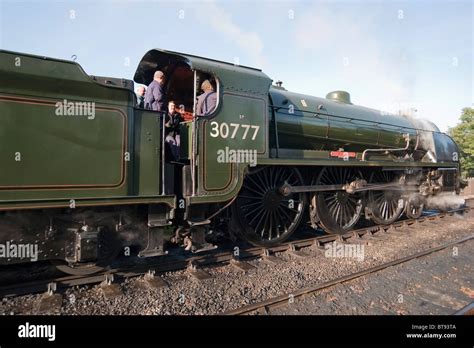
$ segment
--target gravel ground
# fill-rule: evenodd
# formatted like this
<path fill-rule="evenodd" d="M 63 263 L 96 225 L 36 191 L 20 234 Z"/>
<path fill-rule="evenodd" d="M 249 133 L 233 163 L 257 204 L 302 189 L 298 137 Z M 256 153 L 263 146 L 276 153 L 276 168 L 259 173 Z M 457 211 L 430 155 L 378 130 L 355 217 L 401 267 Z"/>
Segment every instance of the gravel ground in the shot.
<path fill-rule="evenodd" d="M 123 294 L 113 298 L 105 298 L 103 289 L 99 286 L 84 286 L 67 289 L 64 293 L 61 308 L 53 312 L 44 311 L 40 314 L 56 314 L 77 315 L 106 314 L 119 315 L 124 314 L 163 315 L 216 314 L 248 304 L 287 293 L 314 283 L 323 282 L 387 262 L 449 241 L 453 241 L 472 234 L 474 230 L 474 211 L 462 216 L 454 216 L 401 229 L 377 239 L 361 240 L 364 250 L 364 261 L 351 257 L 326 257 L 325 252 L 315 247 L 301 249 L 310 256 L 301 259 L 288 253 L 277 253 L 276 256 L 285 262 L 277 264 L 270 264 L 259 258 L 248 262 L 256 268 L 244 273 L 231 265 L 218 265 L 204 268 L 213 277 L 203 281 L 195 280 L 184 271 L 167 273 L 160 276 L 170 287 L 155 289 L 148 286 L 143 277 L 127 279 L 120 284 Z M 0 306 L 0 314 L 38 314 L 41 295 L 29 295 L 18 297 L 1 299 Z M 354 314 L 353 309 L 347 308 L 341 310 L 327 313 Z M 348 292 L 346 296 L 351 296 L 352 292 Z M 360 283 L 359 287 L 367 286 Z"/>
<path fill-rule="evenodd" d="M 474 301 L 474 240 L 456 245 L 457 249 L 448 248 L 421 258 L 412 260 L 348 282 L 323 290 L 270 310 L 270 314 L 293 315 L 331 314 L 376 315 L 380 314 L 427 315 L 450 315 Z"/>

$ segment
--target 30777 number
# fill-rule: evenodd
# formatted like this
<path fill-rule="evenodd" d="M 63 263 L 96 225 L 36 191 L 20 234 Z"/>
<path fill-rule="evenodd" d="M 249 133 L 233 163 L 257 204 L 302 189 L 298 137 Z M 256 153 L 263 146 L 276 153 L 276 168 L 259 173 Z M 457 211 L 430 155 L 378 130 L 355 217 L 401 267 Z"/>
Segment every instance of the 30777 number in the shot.
<path fill-rule="evenodd" d="M 211 125 L 210 137 L 217 137 L 234 139 L 241 136 L 241 139 L 244 140 L 251 137 L 251 140 L 255 140 L 259 130 L 260 126 L 255 125 L 232 123 L 229 124 L 225 122 L 219 123 L 214 120 Z"/>

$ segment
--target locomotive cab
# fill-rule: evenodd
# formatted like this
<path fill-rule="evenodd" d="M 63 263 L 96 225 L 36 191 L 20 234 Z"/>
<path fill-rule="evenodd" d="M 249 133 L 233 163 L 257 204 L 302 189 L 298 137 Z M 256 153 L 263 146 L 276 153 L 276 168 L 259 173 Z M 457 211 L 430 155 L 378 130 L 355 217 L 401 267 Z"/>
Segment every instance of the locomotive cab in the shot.
<path fill-rule="evenodd" d="M 141 84 L 148 85 L 153 81 L 153 75 L 155 71 L 160 70 L 165 74 L 166 79 L 165 88 L 167 100 L 173 100 L 181 108 L 181 112 L 185 121 L 192 121 L 194 114 L 195 100 L 197 96 L 201 94 L 200 88 L 202 81 L 209 80 L 213 86 L 214 90 L 218 92 L 219 86 L 218 81 L 212 73 L 205 71 L 194 69 L 189 61 L 184 57 L 172 52 L 167 52 L 159 50 L 150 50 L 142 59 L 138 67 L 134 77 L 134 81 Z"/>
<path fill-rule="evenodd" d="M 252 153 L 252 164 L 256 161 L 257 156 L 268 157 L 268 91 L 272 81 L 261 70 L 185 54 L 156 49 L 147 52 L 139 63 L 134 79 L 135 83 L 149 84 L 156 69 L 163 71 L 169 81 L 166 86 L 167 98 L 174 100 L 178 105 L 183 104 L 186 112 L 190 112 L 192 117 L 185 118 L 181 128 L 181 155 L 180 164 L 184 165 L 183 186 L 184 195 L 189 205 L 196 203 L 206 203 L 210 195 L 217 196 L 219 201 L 226 201 L 240 188 L 242 173 L 251 163 L 234 160 L 233 153 Z M 205 80 L 209 80 L 217 94 L 217 102 L 213 112 L 205 116 L 194 117 L 197 113 L 197 98 L 200 93 L 201 85 Z"/>
<path fill-rule="evenodd" d="M 195 133 L 193 120 L 196 115 L 196 99 L 201 93 L 200 87 L 203 81 L 208 80 L 217 94 L 217 104 L 210 116 L 219 108 L 219 81 L 211 72 L 194 69 L 189 60 L 178 54 L 157 50 L 151 50 L 144 56 L 139 64 L 134 78 L 135 82 L 147 85 L 151 83 L 155 71 L 160 70 L 166 75 L 165 84 L 166 100 L 175 102 L 176 109 L 181 115 L 182 121 L 179 126 L 179 138 L 175 135 L 177 145 L 171 145 L 166 140 L 164 118 L 168 111 L 168 104 L 161 114 L 161 131 L 162 157 L 166 160 L 162 163 L 163 181 L 163 191 L 168 194 L 175 194 L 182 197 L 182 178 L 183 166 L 189 167 L 193 159 L 193 138 Z M 178 154 L 173 156 L 170 146 L 178 146 Z"/>

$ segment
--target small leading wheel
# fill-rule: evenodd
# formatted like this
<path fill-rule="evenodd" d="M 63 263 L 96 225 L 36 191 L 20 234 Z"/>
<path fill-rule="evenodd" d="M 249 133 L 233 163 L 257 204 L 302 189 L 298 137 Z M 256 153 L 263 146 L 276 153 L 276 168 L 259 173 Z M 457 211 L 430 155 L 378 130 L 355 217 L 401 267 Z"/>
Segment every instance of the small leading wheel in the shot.
<path fill-rule="evenodd" d="M 370 190 L 368 194 L 368 205 L 372 213 L 372 220 L 378 224 L 387 225 L 396 221 L 404 211 L 405 205 L 403 198 L 401 196 L 401 191 L 387 189 L 389 190 Z M 386 171 L 374 171 L 370 176 L 369 182 L 372 184 L 382 184 L 395 182 L 398 179 L 394 173 Z"/>
<path fill-rule="evenodd" d="M 405 213 L 407 217 L 412 219 L 416 219 L 420 217 L 422 213 L 424 208 L 424 204 L 420 202 L 419 203 L 409 200 L 407 200 L 405 211 Z"/>
<path fill-rule="evenodd" d="M 318 223 L 327 233 L 338 234 L 342 234 L 352 229 L 357 223 L 360 217 L 364 204 L 364 197 L 362 193 L 351 194 L 343 190 L 325 191 L 314 193 L 311 201 L 310 216 L 313 224 Z M 357 170 L 345 167 L 325 167 L 312 182 L 313 185 L 343 185 L 362 178 L 362 174 Z"/>
<path fill-rule="evenodd" d="M 240 226 L 240 233 L 246 240 L 255 245 L 269 246 L 278 244 L 287 239 L 297 228 L 301 220 L 306 203 L 306 197 L 304 193 L 295 193 L 285 196 L 279 192 L 280 187 L 286 183 L 296 186 L 304 185 L 301 173 L 294 167 L 262 167 L 251 172 L 246 176 L 241 190 L 236 200 L 232 206 L 232 220 Z"/>

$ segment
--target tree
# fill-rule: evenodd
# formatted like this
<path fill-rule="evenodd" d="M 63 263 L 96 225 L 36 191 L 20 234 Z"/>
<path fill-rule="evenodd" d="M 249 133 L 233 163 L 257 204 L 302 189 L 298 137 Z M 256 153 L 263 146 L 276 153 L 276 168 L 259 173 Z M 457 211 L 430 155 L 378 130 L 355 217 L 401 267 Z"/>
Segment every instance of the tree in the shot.
<path fill-rule="evenodd" d="M 462 113 L 460 117 L 460 123 L 453 128 L 449 129 L 449 133 L 457 143 L 460 149 L 461 153 L 460 157 L 463 176 L 468 177 L 474 177 L 474 108 L 463 108 Z"/>

